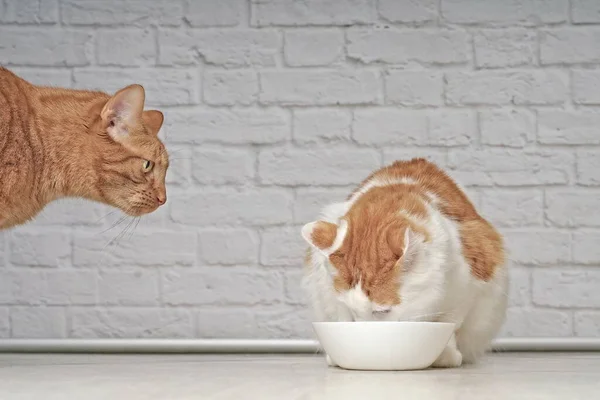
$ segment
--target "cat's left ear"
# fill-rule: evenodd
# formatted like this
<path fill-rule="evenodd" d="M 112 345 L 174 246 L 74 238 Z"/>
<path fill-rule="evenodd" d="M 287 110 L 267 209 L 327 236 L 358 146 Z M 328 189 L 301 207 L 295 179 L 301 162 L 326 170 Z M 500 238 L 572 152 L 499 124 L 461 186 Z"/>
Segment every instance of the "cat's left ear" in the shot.
<path fill-rule="evenodd" d="M 128 86 L 117 92 L 114 96 L 110 98 L 101 111 L 101 117 L 107 127 L 107 131 L 114 140 L 119 141 L 127 137 L 129 134 L 130 127 L 135 126 L 142 118 L 145 99 L 145 93 L 142 86 L 137 84 Z"/>
<path fill-rule="evenodd" d="M 341 243 L 339 239 L 343 240 L 343 236 L 345 235 L 346 227 L 346 223 L 343 219 L 339 225 L 324 221 L 317 221 L 306 224 L 301 231 L 303 238 L 312 246 L 327 255 L 332 254 Z"/>
<path fill-rule="evenodd" d="M 143 112 L 142 117 L 143 123 L 150 133 L 156 136 L 158 133 L 163 123 L 164 119 L 162 112 L 155 110 L 149 110 Z"/>

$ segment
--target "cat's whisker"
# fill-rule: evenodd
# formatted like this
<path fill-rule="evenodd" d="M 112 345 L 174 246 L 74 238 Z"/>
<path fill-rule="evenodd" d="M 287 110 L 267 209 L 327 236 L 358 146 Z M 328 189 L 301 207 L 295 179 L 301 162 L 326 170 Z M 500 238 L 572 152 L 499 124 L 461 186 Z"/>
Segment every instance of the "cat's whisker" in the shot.
<path fill-rule="evenodd" d="M 108 228 L 99 233 L 99 234 L 103 234 L 111 230 L 119 225 L 124 221 L 125 221 L 128 216 L 126 215 L 125 215 L 121 217 Z"/>
<path fill-rule="evenodd" d="M 97 223 L 98 223 L 104 220 L 115 213 L 118 210 L 114 210 L 109 212 L 100 218 L 96 221 L 94 222 Z"/>
<path fill-rule="evenodd" d="M 141 217 L 135 217 L 134 220 L 135 220 L 135 224 L 131 230 L 129 235 L 128 240 L 132 240 L 131 239 L 137 228 L 141 219 Z"/>

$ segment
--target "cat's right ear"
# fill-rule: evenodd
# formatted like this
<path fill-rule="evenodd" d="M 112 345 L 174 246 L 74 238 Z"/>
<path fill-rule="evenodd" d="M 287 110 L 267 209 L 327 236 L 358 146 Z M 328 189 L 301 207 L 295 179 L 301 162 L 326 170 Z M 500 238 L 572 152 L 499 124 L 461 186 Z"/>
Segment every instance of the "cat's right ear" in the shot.
<path fill-rule="evenodd" d="M 303 238 L 313 247 L 326 254 L 330 254 L 334 252 L 337 246 L 336 247 L 339 230 L 344 228 L 346 226 L 341 226 L 325 221 L 317 221 L 306 224 L 301 230 Z M 341 222 L 345 225 L 345 220 Z"/>
<path fill-rule="evenodd" d="M 130 85 L 119 91 L 112 97 L 108 101 L 103 108 L 101 112 L 101 117 L 107 127 L 107 131 L 112 138 L 116 141 L 120 141 L 129 135 L 129 129 L 141 121 L 145 99 L 145 93 L 142 85 Z"/>

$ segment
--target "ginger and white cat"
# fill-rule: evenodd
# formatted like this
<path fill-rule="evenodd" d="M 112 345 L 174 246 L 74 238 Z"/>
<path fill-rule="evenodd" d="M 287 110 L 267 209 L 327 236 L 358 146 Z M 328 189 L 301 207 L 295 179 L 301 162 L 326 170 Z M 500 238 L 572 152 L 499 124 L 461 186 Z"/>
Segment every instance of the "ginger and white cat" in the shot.
<path fill-rule="evenodd" d="M 141 85 L 129 85 L 112 96 L 101 92 L 35 86 L 0 66 L 0 230 L 24 223 L 36 216 L 49 202 L 65 197 L 81 197 L 117 207 L 129 215 L 138 216 L 152 212 L 166 202 L 165 175 L 169 164 L 167 152 L 157 135 L 163 123 L 163 114 L 156 110 L 144 111 L 145 93 Z"/>
<path fill-rule="evenodd" d="M 318 321 L 439 321 L 456 323 L 455 333 L 434 366 L 439 367 L 456 367 L 465 362 L 473 362 L 485 351 L 503 323 L 507 304 L 508 275 L 504 262 L 503 240 L 497 231 L 479 215 L 464 193 L 453 180 L 435 165 L 423 159 L 415 159 L 408 161 L 400 161 L 372 173 L 345 202 L 333 204 L 325 208 L 320 219 L 303 226 L 302 235 L 310 245 L 306 258 L 307 272 L 304 283 L 310 294 Z"/>

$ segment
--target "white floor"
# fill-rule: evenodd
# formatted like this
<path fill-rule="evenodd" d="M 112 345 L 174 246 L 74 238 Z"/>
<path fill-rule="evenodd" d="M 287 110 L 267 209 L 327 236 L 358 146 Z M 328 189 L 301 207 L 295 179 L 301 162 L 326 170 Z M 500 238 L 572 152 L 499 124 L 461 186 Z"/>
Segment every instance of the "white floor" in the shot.
<path fill-rule="evenodd" d="M 349 371 L 327 367 L 323 358 L 319 356 L 147 355 L 42 355 L 0 354 L 0 399 L 5 400 L 71 400 L 142 400 L 156 399 L 165 400 L 196 399 L 267 400 L 357 399 L 366 400 L 393 399 L 408 400 L 447 399 L 451 400 L 524 399 L 589 399 L 600 398 L 600 354 L 507 353 L 490 355 L 480 365 L 448 370 L 432 370 L 409 372 L 371 372 Z"/>

